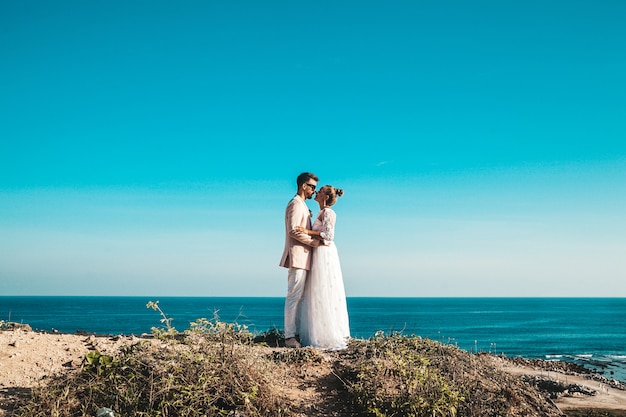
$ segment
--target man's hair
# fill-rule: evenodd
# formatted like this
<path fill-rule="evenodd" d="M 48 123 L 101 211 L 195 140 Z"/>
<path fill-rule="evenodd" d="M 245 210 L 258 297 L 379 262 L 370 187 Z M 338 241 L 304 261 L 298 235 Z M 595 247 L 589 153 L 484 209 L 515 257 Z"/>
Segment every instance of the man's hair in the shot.
<path fill-rule="evenodd" d="M 298 189 L 305 183 L 310 179 L 312 179 L 317 182 L 319 181 L 318 177 L 314 174 L 309 172 L 305 172 L 300 174 L 297 178 L 297 185 Z"/>

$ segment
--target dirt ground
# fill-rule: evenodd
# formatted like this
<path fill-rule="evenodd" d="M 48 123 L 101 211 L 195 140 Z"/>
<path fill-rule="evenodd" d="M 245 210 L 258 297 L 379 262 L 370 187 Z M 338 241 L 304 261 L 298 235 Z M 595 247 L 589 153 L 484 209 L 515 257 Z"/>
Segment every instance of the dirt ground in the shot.
<path fill-rule="evenodd" d="M 32 388 L 44 382 L 41 378 L 57 373 L 79 368 L 85 356 L 89 351 L 96 350 L 103 354 L 115 355 L 122 346 L 139 342 L 140 338 L 133 336 L 119 336 L 111 337 L 88 335 L 43 333 L 20 330 L 12 331 L 0 331 L 0 417 L 10 416 L 12 399 L 18 396 L 26 396 Z M 278 386 L 281 393 L 292 404 L 292 410 L 300 416 L 334 417 L 338 415 L 345 416 L 345 411 L 338 411 L 336 405 L 342 400 L 328 401 L 341 393 L 340 382 L 332 373 L 332 365 L 335 359 L 333 353 L 320 352 L 323 361 L 310 365 L 287 368 L 282 372 L 272 376 L 273 382 Z M 274 350 L 285 348 L 271 348 L 259 346 L 259 349 Z M 164 342 L 154 339 L 148 339 L 153 343 L 158 344 Z"/>
<path fill-rule="evenodd" d="M 9 406 L 13 397 L 27 394 L 31 388 L 41 383 L 43 377 L 55 373 L 79 368 L 86 353 L 92 350 L 97 350 L 104 354 L 115 354 L 121 346 L 137 342 L 139 338 L 132 336 L 107 337 L 90 335 L 41 333 L 23 330 L 0 331 L 0 417 L 11 415 Z M 329 402 L 335 404 L 342 402 L 336 397 L 341 395 L 340 382 L 332 372 L 332 366 L 336 354 L 321 352 L 323 361 L 301 367 L 287 370 L 275 380 L 281 391 L 293 406 L 292 410 L 303 416 L 331 417 L 348 415 L 345 409 L 340 413 L 334 408 L 328 407 Z M 567 410 L 578 409 L 593 409 L 626 410 L 626 392 L 615 389 L 596 381 L 579 376 L 574 376 L 550 372 L 547 376 L 554 379 L 582 385 L 597 391 L 596 396 L 564 397 L 556 401 L 557 406 L 567 414 Z M 505 359 L 494 357 L 494 364 L 505 371 L 515 375 L 546 375 L 546 371 L 515 365 Z M 152 343 L 162 343 L 156 339 Z M 338 401 L 328 401 L 334 398 Z"/>

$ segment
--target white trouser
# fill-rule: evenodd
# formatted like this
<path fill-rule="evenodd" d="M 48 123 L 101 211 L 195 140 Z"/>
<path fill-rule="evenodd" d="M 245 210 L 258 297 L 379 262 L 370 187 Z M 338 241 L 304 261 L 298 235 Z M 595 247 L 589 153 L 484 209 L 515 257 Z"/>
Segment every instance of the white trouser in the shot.
<path fill-rule="evenodd" d="M 298 334 L 299 326 L 299 320 L 300 306 L 305 286 L 306 278 L 308 271 L 303 269 L 289 268 L 288 275 L 288 289 L 285 301 L 284 314 L 284 325 L 285 339 L 291 338 Z"/>

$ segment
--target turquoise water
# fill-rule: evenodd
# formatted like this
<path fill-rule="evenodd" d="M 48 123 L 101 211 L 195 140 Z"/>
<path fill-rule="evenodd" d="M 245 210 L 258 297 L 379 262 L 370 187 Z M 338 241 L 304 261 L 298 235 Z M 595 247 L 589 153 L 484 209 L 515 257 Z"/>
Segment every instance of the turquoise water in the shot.
<path fill-rule="evenodd" d="M 626 381 L 626 299 L 622 298 L 348 298 L 352 337 L 367 338 L 379 331 L 417 335 L 455 345 L 471 352 L 482 351 L 529 358 L 558 359 L 576 362 L 605 373 L 607 376 Z M 282 329 L 283 311 L 283 298 L 196 297 L 5 297 L 0 297 L 0 319 L 31 324 L 32 329 L 73 333 L 79 331 L 101 334 L 134 334 L 149 333 L 152 326 L 161 326 L 159 313 L 145 307 L 148 301 L 157 301 L 166 314 L 173 319 L 172 325 L 179 330 L 187 329 L 190 322 L 202 317 L 211 318 L 217 313 L 220 320 L 248 325 L 252 332 L 262 332 L 274 327 Z"/>

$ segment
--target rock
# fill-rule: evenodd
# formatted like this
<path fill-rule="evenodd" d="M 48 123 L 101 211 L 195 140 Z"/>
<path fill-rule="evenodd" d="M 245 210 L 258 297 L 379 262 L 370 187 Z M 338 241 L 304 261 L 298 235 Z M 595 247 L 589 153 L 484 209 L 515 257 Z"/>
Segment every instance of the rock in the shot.
<path fill-rule="evenodd" d="M 13 331 L 20 330 L 28 332 L 32 331 L 32 327 L 28 324 L 12 322 L 3 322 L 2 325 L 2 330 L 11 330 Z"/>

